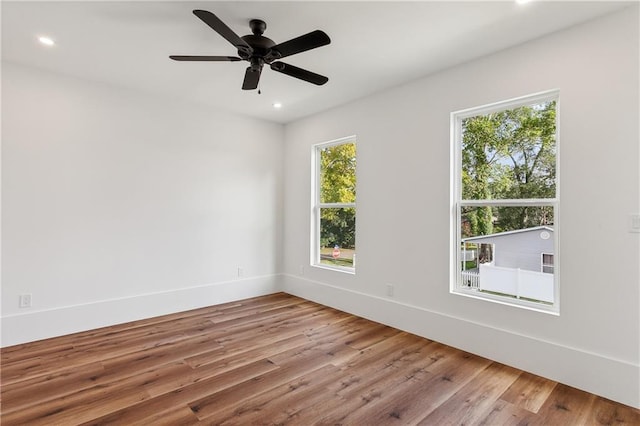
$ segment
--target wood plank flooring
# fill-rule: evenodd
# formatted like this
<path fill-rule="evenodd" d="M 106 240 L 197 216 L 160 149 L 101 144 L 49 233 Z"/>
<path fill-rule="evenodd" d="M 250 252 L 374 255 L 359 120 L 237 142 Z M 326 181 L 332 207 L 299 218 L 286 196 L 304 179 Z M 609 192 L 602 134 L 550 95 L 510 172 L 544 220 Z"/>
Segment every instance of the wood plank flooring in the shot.
<path fill-rule="evenodd" d="M 596 396 L 435 342 L 282 293 L 5 348 L 1 352 L 1 425 L 185 425 L 196 424 L 215 425 L 285 424 L 302 425 L 613 425 L 640 425 L 640 411 Z"/>

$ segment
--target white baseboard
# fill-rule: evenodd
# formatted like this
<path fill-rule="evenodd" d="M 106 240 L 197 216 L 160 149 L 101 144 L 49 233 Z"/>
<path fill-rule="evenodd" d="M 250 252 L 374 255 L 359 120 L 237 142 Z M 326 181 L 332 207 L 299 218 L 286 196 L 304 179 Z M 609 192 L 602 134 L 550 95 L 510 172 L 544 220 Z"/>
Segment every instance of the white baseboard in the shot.
<path fill-rule="evenodd" d="M 400 329 L 553 380 L 640 409 L 640 366 L 616 359 L 501 329 L 413 306 L 290 275 L 283 275 L 281 289 L 287 293 Z"/>
<path fill-rule="evenodd" d="M 98 328 L 173 313 L 274 293 L 279 291 L 279 275 L 270 275 L 223 282 L 171 291 L 139 295 L 123 298 L 100 301 L 86 304 L 62 307 L 53 309 L 28 312 L 2 317 L 0 346 L 4 347 Z"/>

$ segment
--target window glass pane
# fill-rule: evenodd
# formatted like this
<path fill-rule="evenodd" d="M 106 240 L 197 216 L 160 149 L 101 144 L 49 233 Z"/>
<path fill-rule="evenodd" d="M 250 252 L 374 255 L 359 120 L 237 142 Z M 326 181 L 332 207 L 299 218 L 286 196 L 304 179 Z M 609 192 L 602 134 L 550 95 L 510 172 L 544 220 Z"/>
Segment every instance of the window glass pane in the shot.
<path fill-rule="evenodd" d="M 460 285 L 476 289 L 481 292 L 551 304 L 554 300 L 553 256 L 555 252 L 553 216 L 553 208 L 548 206 L 480 207 L 462 207 L 460 225 L 461 233 L 460 262 L 461 280 Z M 541 261 L 549 261 L 549 265 L 544 264 L 541 272 Z"/>
<path fill-rule="evenodd" d="M 320 208 L 320 260 L 321 264 L 346 267 L 355 267 L 355 208 Z"/>
<path fill-rule="evenodd" d="M 320 148 L 320 203 L 353 203 L 356 199 L 356 147 L 355 143 L 347 143 L 343 144 Z"/>
<path fill-rule="evenodd" d="M 546 273 L 550 273 L 553 274 L 554 272 L 554 255 L 550 254 L 543 254 L 542 257 L 542 272 Z"/>
<path fill-rule="evenodd" d="M 476 200 L 489 199 L 533 199 L 556 198 L 556 101 L 551 101 L 462 119 L 462 199 Z"/>

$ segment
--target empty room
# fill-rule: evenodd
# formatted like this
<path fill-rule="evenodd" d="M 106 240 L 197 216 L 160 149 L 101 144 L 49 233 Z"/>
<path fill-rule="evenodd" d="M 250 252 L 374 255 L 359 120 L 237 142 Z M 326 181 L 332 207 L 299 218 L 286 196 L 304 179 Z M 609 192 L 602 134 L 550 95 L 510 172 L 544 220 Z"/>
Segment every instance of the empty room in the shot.
<path fill-rule="evenodd" d="M 640 6 L 639 1 L 3 1 L 0 5 L 1 27 L 1 424 L 6 425 L 187 425 L 191 424 L 394 425 L 639 425 L 640 419 Z"/>

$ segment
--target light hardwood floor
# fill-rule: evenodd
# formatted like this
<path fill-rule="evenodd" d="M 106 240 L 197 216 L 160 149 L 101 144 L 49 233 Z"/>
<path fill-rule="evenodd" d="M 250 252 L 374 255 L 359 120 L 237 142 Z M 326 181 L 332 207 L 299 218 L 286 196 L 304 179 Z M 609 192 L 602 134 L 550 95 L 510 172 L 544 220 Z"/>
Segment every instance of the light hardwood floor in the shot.
<path fill-rule="evenodd" d="M 74 424 L 169 425 L 207 424 L 384 425 L 400 424 L 443 425 L 451 424 L 480 425 L 640 425 L 640 411 L 429 340 L 323 306 L 281 293 L 6 348 L 2 350 L 1 425 L 70 425 Z"/>

